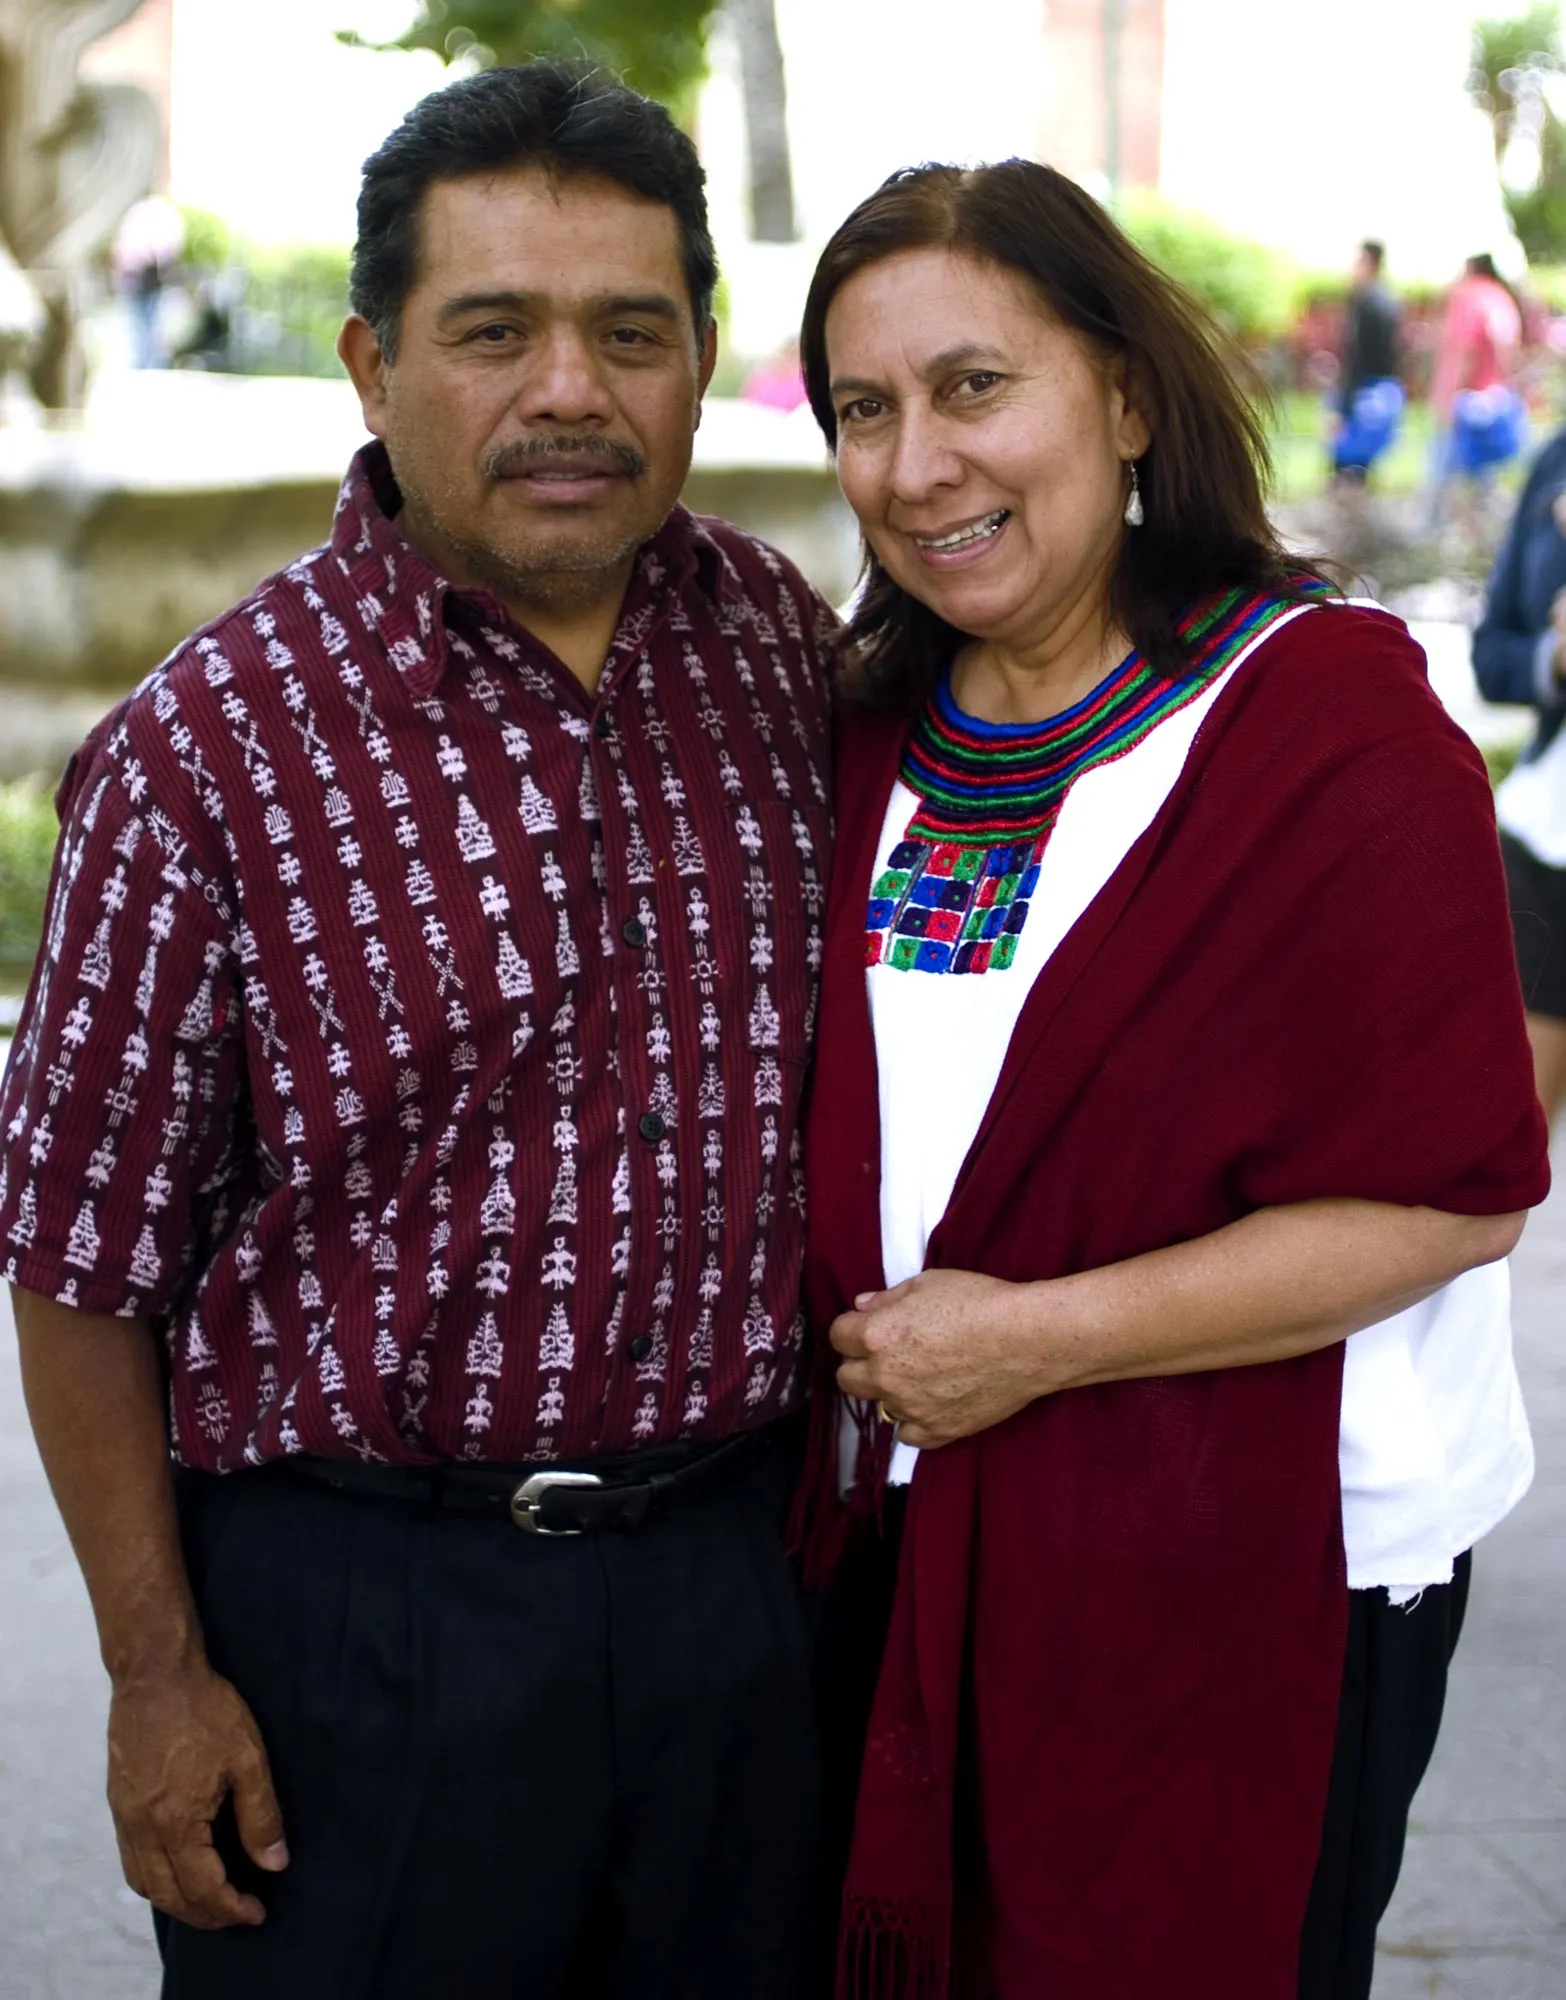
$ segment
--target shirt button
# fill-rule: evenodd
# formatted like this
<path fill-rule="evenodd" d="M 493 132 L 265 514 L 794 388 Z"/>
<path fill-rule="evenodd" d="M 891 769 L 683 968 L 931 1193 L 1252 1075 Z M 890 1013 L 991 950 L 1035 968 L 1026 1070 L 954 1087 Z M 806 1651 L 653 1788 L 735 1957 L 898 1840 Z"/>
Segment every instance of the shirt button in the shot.
<path fill-rule="evenodd" d="M 638 1132 L 643 1139 L 650 1143 L 656 1143 L 664 1137 L 666 1130 L 666 1125 L 662 1115 L 649 1111 L 642 1114 L 638 1120 Z"/>
<path fill-rule="evenodd" d="M 594 726 L 594 733 L 599 740 L 607 740 L 613 733 L 613 722 L 607 711 L 601 711 L 596 718 Z"/>
<path fill-rule="evenodd" d="M 645 1361 L 651 1354 L 653 1347 L 653 1340 L 651 1335 L 644 1333 L 636 1336 L 628 1344 L 628 1352 L 632 1360 L 638 1363 Z"/>
<path fill-rule="evenodd" d="M 647 941 L 647 933 L 644 925 L 636 916 L 625 919 L 621 927 L 621 933 L 624 940 L 630 947 L 641 949 Z"/>

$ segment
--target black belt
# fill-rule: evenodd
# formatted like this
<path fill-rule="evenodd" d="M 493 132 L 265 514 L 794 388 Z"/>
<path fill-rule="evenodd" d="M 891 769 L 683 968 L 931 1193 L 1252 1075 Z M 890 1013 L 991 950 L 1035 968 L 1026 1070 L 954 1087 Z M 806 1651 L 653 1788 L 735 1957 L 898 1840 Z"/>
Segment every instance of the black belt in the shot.
<path fill-rule="evenodd" d="M 280 1462 L 289 1472 L 342 1493 L 500 1518 L 532 1533 L 557 1536 L 639 1528 L 655 1514 L 711 1491 L 735 1476 L 770 1440 L 771 1425 L 710 1447 L 680 1444 L 583 1462 L 579 1467 L 450 1463 L 432 1467 L 402 1467 L 310 1457 L 291 1457 Z"/>

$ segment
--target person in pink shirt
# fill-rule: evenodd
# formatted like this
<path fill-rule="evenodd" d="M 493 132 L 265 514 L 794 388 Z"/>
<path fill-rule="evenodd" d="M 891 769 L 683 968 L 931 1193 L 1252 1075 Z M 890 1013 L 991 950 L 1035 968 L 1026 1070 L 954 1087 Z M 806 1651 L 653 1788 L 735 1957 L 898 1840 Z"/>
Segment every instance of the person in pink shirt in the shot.
<path fill-rule="evenodd" d="M 1479 482 L 1495 467 L 1518 456 L 1526 436 L 1526 410 L 1513 382 L 1522 345 L 1522 320 L 1518 304 L 1487 253 L 1467 258 L 1463 274 L 1449 293 L 1438 342 L 1429 395 L 1435 422 L 1431 491 L 1431 526 L 1439 525 L 1445 491 L 1456 476 Z"/>
<path fill-rule="evenodd" d="M 802 406 L 806 400 L 806 391 L 800 363 L 798 338 L 790 338 L 776 352 L 757 363 L 747 376 L 741 392 L 745 400 L 788 413 Z"/>

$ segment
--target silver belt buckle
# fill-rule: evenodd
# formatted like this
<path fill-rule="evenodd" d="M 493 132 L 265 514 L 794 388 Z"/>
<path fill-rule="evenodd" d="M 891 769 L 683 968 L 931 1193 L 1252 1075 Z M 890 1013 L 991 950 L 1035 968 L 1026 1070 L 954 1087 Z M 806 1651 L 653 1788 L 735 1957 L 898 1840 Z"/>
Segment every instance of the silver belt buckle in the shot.
<path fill-rule="evenodd" d="M 515 1489 L 509 1502 L 511 1518 L 518 1527 L 536 1534 L 557 1537 L 576 1536 L 586 1531 L 576 1528 L 550 1529 L 542 1525 L 538 1517 L 541 1498 L 552 1487 L 600 1488 L 604 1483 L 599 1476 L 584 1472 L 563 1471 L 553 1472 L 546 1471 L 533 1475 Z"/>

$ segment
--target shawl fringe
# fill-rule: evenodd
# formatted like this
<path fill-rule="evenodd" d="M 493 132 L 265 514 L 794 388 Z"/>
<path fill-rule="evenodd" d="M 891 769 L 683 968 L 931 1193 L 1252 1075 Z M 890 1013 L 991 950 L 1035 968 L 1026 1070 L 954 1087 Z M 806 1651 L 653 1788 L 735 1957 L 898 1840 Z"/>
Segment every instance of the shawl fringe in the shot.
<path fill-rule="evenodd" d="M 924 1904 L 865 1898 L 846 1901 L 840 1930 L 835 2000 L 946 2000 L 948 1989 L 948 1959 L 933 1912 Z"/>

